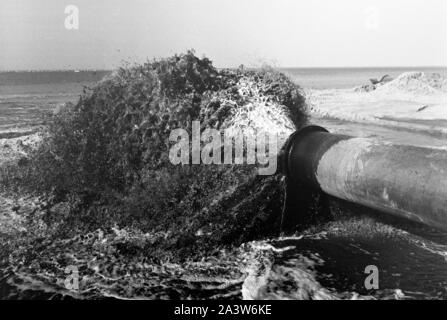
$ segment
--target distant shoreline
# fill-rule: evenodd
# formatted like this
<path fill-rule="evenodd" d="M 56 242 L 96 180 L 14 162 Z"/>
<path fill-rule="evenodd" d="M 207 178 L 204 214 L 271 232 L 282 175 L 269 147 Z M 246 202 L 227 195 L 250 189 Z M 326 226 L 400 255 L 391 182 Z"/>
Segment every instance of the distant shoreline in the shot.
<path fill-rule="evenodd" d="M 415 70 L 426 69 L 446 69 L 447 71 L 447 66 L 438 66 L 434 65 L 432 66 L 320 66 L 316 67 L 294 66 L 271 66 L 275 69 L 282 70 L 292 69 L 311 70 L 388 70 L 386 69 L 398 70 L 417 69 Z M 0 70 L 0 74 L 5 73 L 36 73 L 51 72 L 51 73 L 66 72 L 112 72 L 120 67 L 108 69 L 46 69 L 38 70 L 40 69 L 32 70 Z M 220 67 L 216 69 L 236 69 L 239 67 L 236 66 L 232 67 Z M 246 68 L 251 69 L 259 69 L 263 67 L 261 66 L 256 67 L 250 66 L 246 66 Z"/>
<path fill-rule="evenodd" d="M 380 67 L 376 68 L 370 67 L 338 68 L 300 68 L 297 67 L 293 68 L 275 68 L 279 71 L 284 73 L 293 81 L 303 88 L 310 89 L 329 89 L 352 88 L 367 84 L 369 84 L 369 79 L 379 79 L 385 74 L 395 77 L 405 72 L 420 71 L 430 73 L 439 73 L 447 78 L 447 67 Z M 16 71 L 0 72 L 0 87 L 5 90 L 3 94 L 10 90 L 4 87 L 14 87 L 28 85 L 49 85 L 53 84 L 57 85 L 73 83 L 77 84 L 82 83 L 88 83 L 88 85 L 99 81 L 114 71 L 112 70 L 80 70 L 77 72 L 74 70 L 57 70 L 52 71 Z"/>

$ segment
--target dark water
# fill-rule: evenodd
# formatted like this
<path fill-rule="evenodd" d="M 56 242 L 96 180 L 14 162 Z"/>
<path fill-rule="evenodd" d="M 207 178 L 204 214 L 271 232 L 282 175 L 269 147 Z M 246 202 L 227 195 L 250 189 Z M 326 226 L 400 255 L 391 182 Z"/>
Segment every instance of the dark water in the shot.
<path fill-rule="evenodd" d="M 292 246 L 293 248 L 285 253 L 274 262 L 278 265 L 285 265 L 296 257 L 306 256 L 310 259 L 316 256 L 322 259 L 314 268 L 315 278 L 323 287 L 333 290 L 335 296 L 342 298 L 354 298 L 356 294 L 373 297 L 379 299 L 394 299 L 398 298 L 415 299 L 447 299 L 447 263 L 443 251 L 435 252 L 424 247 L 424 240 L 420 240 L 419 245 L 413 241 L 412 236 L 388 236 L 379 234 L 370 239 L 359 235 L 351 236 L 347 234 L 330 236 L 320 239 L 285 240 L 276 242 L 276 246 Z M 379 278 L 379 289 L 366 289 L 365 280 L 369 273 L 365 273 L 366 266 L 377 266 Z M 284 292 L 287 297 L 288 292 Z"/>
<path fill-rule="evenodd" d="M 336 209 L 349 214 L 340 216 L 333 221 L 315 227 L 296 235 L 246 243 L 232 250 L 222 251 L 220 255 L 182 263 L 150 263 L 143 254 L 123 255 L 117 253 L 113 246 L 125 239 L 129 244 L 142 241 L 152 235 L 140 234 L 136 236 L 106 235 L 100 231 L 66 240 L 41 239 L 17 261 L 19 246 L 8 246 L 9 242 L 15 238 L 15 234 L 1 233 L 0 256 L 0 299 L 231 299 L 447 299 L 447 233 L 415 223 L 369 211 L 363 208 L 347 206 Z M 0 203 L 0 214 L 9 219 L 15 219 L 32 211 L 35 206 L 25 200 L 16 216 L 12 211 L 11 202 L 4 199 Z M 79 290 L 67 290 L 64 285 L 65 267 L 72 264 L 77 266 L 81 280 Z M 376 266 L 378 271 L 378 289 L 368 289 L 365 285 L 367 274 L 364 270 L 369 266 Z"/>

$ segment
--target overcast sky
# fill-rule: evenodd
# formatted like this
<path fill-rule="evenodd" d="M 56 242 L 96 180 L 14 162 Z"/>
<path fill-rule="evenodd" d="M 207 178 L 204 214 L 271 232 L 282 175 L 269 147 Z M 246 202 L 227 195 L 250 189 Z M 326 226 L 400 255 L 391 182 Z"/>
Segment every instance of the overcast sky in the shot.
<path fill-rule="evenodd" d="M 152 57 L 162 57 L 194 48 L 199 55 L 206 54 L 218 67 L 229 67 L 241 65 L 258 66 L 265 63 L 280 67 L 394 66 L 447 66 L 447 0 L 210 0 L 0 0 L 0 70 L 85 69 L 110 69 L 119 66 L 123 61 L 140 62 Z M 72 4 L 79 8 L 79 30 L 68 30 L 65 26 L 65 7 Z"/>

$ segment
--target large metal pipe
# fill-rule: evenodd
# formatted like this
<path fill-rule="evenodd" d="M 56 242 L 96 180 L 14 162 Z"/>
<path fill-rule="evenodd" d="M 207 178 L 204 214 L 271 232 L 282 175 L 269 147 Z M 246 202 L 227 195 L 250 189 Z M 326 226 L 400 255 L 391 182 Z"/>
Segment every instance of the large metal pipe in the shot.
<path fill-rule="evenodd" d="M 447 151 L 443 150 L 403 145 L 398 145 L 369 138 L 359 138 L 329 133 L 326 129 L 316 126 L 308 126 L 292 134 L 285 146 L 283 164 L 287 178 L 289 184 L 304 186 L 322 191 L 332 196 L 382 211 L 421 222 L 425 224 L 447 230 Z"/>

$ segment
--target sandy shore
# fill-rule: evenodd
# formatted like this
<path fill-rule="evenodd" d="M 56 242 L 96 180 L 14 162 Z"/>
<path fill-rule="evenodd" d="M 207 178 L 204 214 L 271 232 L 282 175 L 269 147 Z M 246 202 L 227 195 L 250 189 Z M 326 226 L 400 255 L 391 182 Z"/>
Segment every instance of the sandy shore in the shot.
<path fill-rule="evenodd" d="M 362 137 L 377 137 L 395 143 L 437 148 L 447 148 L 447 83 L 445 79 L 435 74 L 413 73 L 403 74 L 392 81 L 385 84 L 373 91 L 366 92 L 361 88 L 313 90 L 306 90 L 307 100 L 309 104 L 313 122 L 324 126 L 333 132 Z"/>

